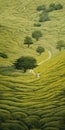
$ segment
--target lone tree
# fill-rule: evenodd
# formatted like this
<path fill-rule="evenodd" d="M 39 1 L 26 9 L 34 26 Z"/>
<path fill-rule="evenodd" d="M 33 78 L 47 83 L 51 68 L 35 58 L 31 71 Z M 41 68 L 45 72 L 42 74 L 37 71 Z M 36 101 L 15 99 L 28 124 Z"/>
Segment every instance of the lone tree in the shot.
<path fill-rule="evenodd" d="M 40 56 L 45 50 L 43 47 L 39 46 L 38 47 L 36 50 L 38 54 L 39 52 Z"/>
<path fill-rule="evenodd" d="M 26 73 L 27 69 L 32 69 L 36 67 L 37 66 L 36 61 L 36 59 L 32 57 L 28 56 L 22 56 L 21 58 L 17 59 L 17 60 L 14 64 L 16 69 L 23 70 L 24 73 L 25 71 Z"/>
<path fill-rule="evenodd" d="M 33 44 L 32 38 L 30 36 L 26 36 L 24 40 L 24 44 L 27 44 L 28 45 L 28 49 L 30 45 Z"/>
<path fill-rule="evenodd" d="M 34 31 L 32 34 L 32 37 L 36 39 L 38 41 L 41 36 L 42 38 L 42 34 L 41 31 L 37 30 L 38 31 Z"/>
<path fill-rule="evenodd" d="M 58 50 L 61 51 L 63 47 L 65 50 L 65 42 L 63 40 L 59 40 L 61 41 L 58 41 L 56 45 L 56 49 L 60 49 Z"/>

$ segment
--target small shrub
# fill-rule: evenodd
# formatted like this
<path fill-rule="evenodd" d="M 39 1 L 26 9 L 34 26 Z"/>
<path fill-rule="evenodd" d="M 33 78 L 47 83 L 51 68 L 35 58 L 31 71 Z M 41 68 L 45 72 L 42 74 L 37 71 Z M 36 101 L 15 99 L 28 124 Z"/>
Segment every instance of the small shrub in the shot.
<path fill-rule="evenodd" d="M 32 37 L 36 39 L 38 41 L 41 36 L 42 38 L 42 32 L 38 30 L 37 30 L 32 33 Z"/>
<path fill-rule="evenodd" d="M 63 8 L 64 7 L 60 4 L 56 4 L 56 5 L 53 3 L 52 2 L 49 6 L 49 9 L 47 9 L 47 12 L 50 12 L 55 10 L 59 10 Z"/>
<path fill-rule="evenodd" d="M 58 4 L 55 6 L 55 10 L 59 10 L 63 8 L 64 7 L 60 4 Z"/>
<path fill-rule="evenodd" d="M 40 16 L 39 22 L 43 22 L 48 21 L 50 20 L 47 12 L 42 12 L 42 14 Z"/>
<path fill-rule="evenodd" d="M 36 48 L 37 53 L 39 53 L 41 55 L 45 50 L 42 46 L 38 46 L 37 50 Z"/>
<path fill-rule="evenodd" d="M 48 7 L 47 12 L 50 12 L 55 10 L 56 6 L 54 3 L 52 3 L 49 5 L 49 9 Z"/>
<path fill-rule="evenodd" d="M 37 7 L 37 11 L 39 11 L 46 10 L 46 9 L 45 5 L 41 5 Z"/>
<path fill-rule="evenodd" d="M 65 42 L 63 40 L 59 40 L 56 44 L 56 50 L 57 48 L 60 52 L 61 51 L 63 47 L 65 50 Z"/>
<path fill-rule="evenodd" d="M 33 44 L 32 38 L 30 36 L 26 36 L 24 40 L 24 44 L 28 45 L 28 49 L 32 43 Z"/>
<path fill-rule="evenodd" d="M 42 25 L 39 23 L 35 23 L 34 26 L 36 27 L 40 27 Z"/>
<path fill-rule="evenodd" d="M 8 58 L 7 54 L 3 53 L 0 52 L 0 57 L 4 58 Z"/>

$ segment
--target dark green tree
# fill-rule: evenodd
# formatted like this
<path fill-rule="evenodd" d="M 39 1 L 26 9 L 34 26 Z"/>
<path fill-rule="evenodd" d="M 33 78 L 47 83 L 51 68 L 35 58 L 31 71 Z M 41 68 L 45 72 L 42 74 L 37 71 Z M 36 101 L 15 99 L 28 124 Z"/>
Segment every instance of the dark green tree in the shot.
<path fill-rule="evenodd" d="M 26 36 L 24 40 L 24 44 L 28 45 L 28 49 L 30 45 L 33 44 L 32 38 L 30 36 Z"/>
<path fill-rule="evenodd" d="M 32 69 L 36 67 L 36 59 L 32 57 L 28 56 L 22 56 L 21 58 L 17 59 L 17 60 L 14 64 L 16 69 L 23 70 L 25 73 L 27 69 Z"/>
<path fill-rule="evenodd" d="M 56 10 L 55 9 L 55 5 L 56 7 L 55 3 L 52 3 L 48 6 L 50 7 L 46 10 L 49 12 Z"/>
<path fill-rule="evenodd" d="M 46 6 L 45 5 L 41 5 L 37 7 L 37 11 L 43 11 L 44 10 L 45 11 L 46 10 Z"/>
<path fill-rule="evenodd" d="M 40 15 L 39 22 L 43 22 L 51 20 L 50 19 L 47 12 L 42 12 Z"/>
<path fill-rule="evenodd" d="M 41 31 L 37 30 L 32 33 L 32 37 L 36 39 L 38 41 L 41 36 L 42 38 L 42 34 Z"/>
<path fill-rule="evenodd" d="M 58 3 L 55 7 L 55 10 L 58 10 L 63 9 L 63 5 L 59 3 L 59 5 Z"/>
<path fill-rule="evenodd" d="M 37 53 L 42 54 L 45 50 L 42 46 L 38 46 L 37 50 L 36 48 Z"/>
<path fill-rule="evenodd" d="M 65 42 L 63 40 L 59 40 L 61 41 L 58 41 L 56 45 L 56 49 L 60 49 L 58 50 L 61 51 L 63 47 L 65 50 Z"/>

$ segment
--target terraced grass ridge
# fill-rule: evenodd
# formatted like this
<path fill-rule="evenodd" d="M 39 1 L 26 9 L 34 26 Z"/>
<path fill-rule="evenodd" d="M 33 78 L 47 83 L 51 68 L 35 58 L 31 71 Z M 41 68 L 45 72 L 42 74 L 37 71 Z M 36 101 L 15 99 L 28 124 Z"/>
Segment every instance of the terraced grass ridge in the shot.
<path fill-rule="evenodd" d="M 65 0 L 51 0 L 25 0 L 27 1 L 21 0 L 0 0 L 0 130 L 65 130 L 65 51 L 63 47 L 61 51 L 60 52 L 57 48 L 56 50 L 56 45 L 57 41 L 61 40 L 65 41 Z M 25 73 L 22 72 L 22 70 L 16 70 L 13 64 L 17 59 L 21 57 L 22 56 L 33 56 L 37 61 L 38 66 L 33 70 L 34 74 L 30 73 L 30 69 Z M 37 7 L 41 5 L 45 5 L 48 10 L 50 3 L 58 4 L 60 3 L 63 7 L 62 9 L 49 12 L 48 11 L 49 19 L 50 20 L 43 22 L 39 22 L 39 17 L 42 11 L 37 11 Z M 33 42 L 29 49 L 26 44 L 25 46 L 24 44 L 24 40 L 26 36 L 28 36 L 32 37 L 32 32 L 36 30 L 38 30 L 42 32 L 42 36 L 37 42 L 36 40 L 32 38 Z M 36 51 L 36 50 L 38 46 L 40 46 L 44 47 L 45 51 L 40 56 Z M 41 76 L 37 79 L 36 75 L 39 71 Z M 39 25 L 40 23 L 40 26 L 36 26 Z"/>

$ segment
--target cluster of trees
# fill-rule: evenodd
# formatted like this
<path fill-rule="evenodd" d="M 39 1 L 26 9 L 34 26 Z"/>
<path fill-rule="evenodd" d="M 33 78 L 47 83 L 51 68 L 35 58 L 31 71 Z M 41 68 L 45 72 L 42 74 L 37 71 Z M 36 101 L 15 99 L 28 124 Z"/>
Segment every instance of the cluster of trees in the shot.
<path fill-rule="evenodd" d="M 29 69 L 32 69 L 36 67 L 37 66 L 37 62 L 36 59 L 30 56 L 22 56 L 21 58 L 17 59 L 15 63 L 14 64 L 16 69 L 23 70 L 23 72 L 25 72 Z M 36 48 L 37 53 L 41 54 L 41 53 L 45 51 L 45 49 L 43 47 L 39 46 L 38 46 L 37 50 Z"/>
<path fill-rule="evenodd" d="M 62 4 L 58 3 L 60 4 L 51 3 L 47 9 L 45 5 L 42 5 L 38 6 L 36 10 L 38 11 L 42 11 L 42 12 L 39 16 L 39 22 L 43 22 L 51 20 L 50 19 L 48 13 L 49 12 L 56 10 L 59 10 L 63 8 Z"/>
<path fill-rule="evenodd" d="M 62 4 L 58 3 L 60 4 L 56 4 L 52 3 L 49 5 L 49 9 L 48 7 L 47 12 L 54 11 L 55 10 L 59 10 L 63 8 Z"/>
<path fill-rule="evenodd" d="M 28 45 L 28 49 L 32 43 L 33 45 L 33 41 L 32 38 L 36 39 L 37 42 L 41 36 L 42 38 L 42 32 L 38 30 L 37 30 L 33 32 L 32 33 L 32 37 L 28 36 L 26 36 L 24 40 L 24 44 Z"/>
<path fill-rule="evenodd" d="M 14 65 L 16 69 L 23 70 L 23 72 L 25 72 L 29 69 L 32 69 L 36 67 L 37 66 L 37 62 L 35 58 L 30 56 L 23 56 L 21 57 L 15 61 Z M 27 47 L 29 48 L 32 43 L 33 45 L 33 41 L 32 38 L 36 39 L 37 42 L 41 36 L 42 38 L 42 34 L 41 31 L 37 30 L 32 32 L 32 37 L 28 36 L 27 35 L 24 39 L 24 44 L 29 46 Z M 38 46 L 36 50 L 36 52 L 40 54 L 45 51 L 43 47 L 39 46 Z"/>
<path fill-rule="evenodd" d="M 32 69 L 36 67 L 37 66 L 37 62 L 35 58 L 28 56 L 22 56 L 21 58 L 17 59 L 17 60 L 14 64 L 16 69 L 19 69 L 24 71 L 22 72 L 26 72 L 28 68 L 29 69 Z M 37 11 L 42 11 L 42 12 L 39 16 L 39 22 L 42 22 L 50 20 L 48 14 L 48 12 L 61 9 L 64 7 L 60 4 L 56 4 L 56 5 L 53 3 L 52 2 L 49 6 L 48 10 L 45 5 L 42 5 L 37 7 Z M 31 36 L 26 36 L 24 39 L 24 44 L 29 46 L 27 47 L 29 48 L 32 43 L 33 45 L 33 41 L 32 38 L 36 39 L 37 42 L 41 36 L 42 38 L 42 32 L 38 30 L 32 32 L 32 36 L 30 37 Z M 61 40 L 59 41 L 58 41 L 56 45 L 56 49 L 59 49 L 61 51 L 62 48 L 65 48 L 65 43 Z M 36 50 L 36 52 L 40 54 L 46 50 L 41 46 L 38 46 Z M 39 27 L 42 25 L 39 23 L 35 24 L 33 25 Z"/>
<path fill-rule="evenodd" d="M 42 5 L 38 6 L 36 10 L 39 11 L 46 11 L 46 12 L 50 11 L 59 10 L 63 8 L 63 5 L 61 3 L 55 4 L 56 3 L 51 3 L 47 9 L 45 5 Z"/>

